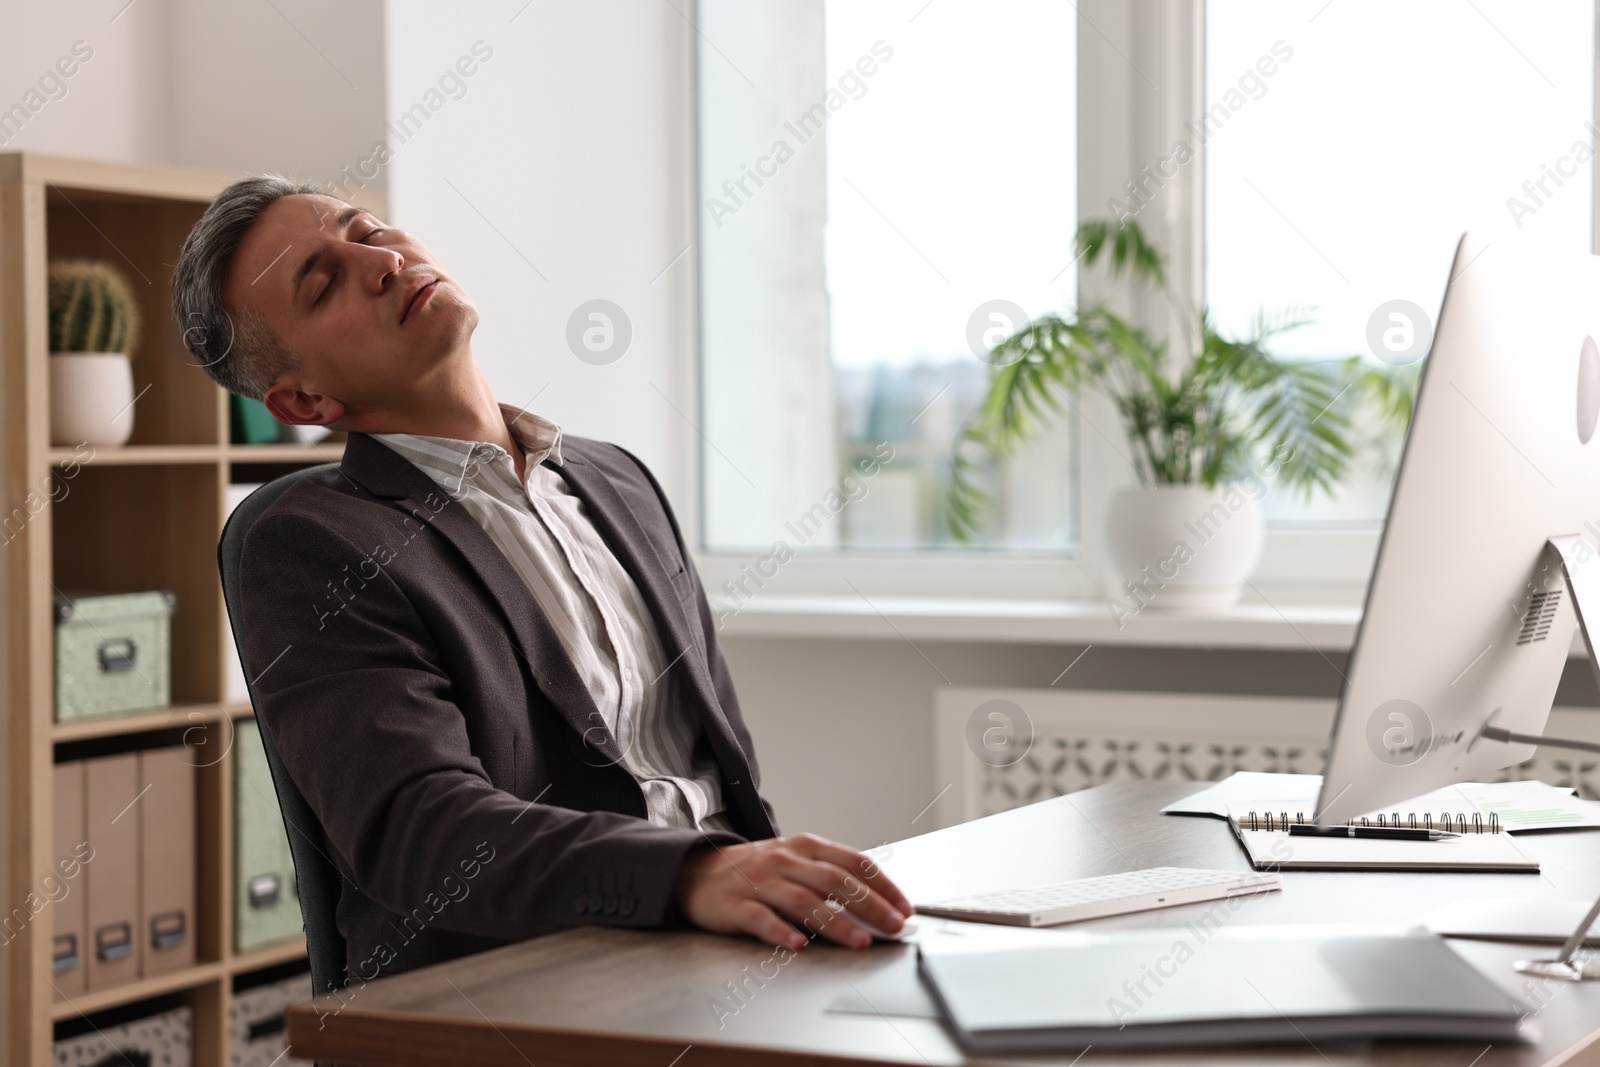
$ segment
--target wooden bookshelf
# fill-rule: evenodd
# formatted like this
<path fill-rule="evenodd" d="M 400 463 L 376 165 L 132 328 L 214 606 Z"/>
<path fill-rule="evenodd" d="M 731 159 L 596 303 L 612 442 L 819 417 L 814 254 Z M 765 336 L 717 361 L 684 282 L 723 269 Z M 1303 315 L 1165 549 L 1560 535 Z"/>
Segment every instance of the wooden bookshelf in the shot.
<path fill-rule="evenodd" d="M 121 716 L 52 724 L 51 739 L 53 743 L 93 739 L 169 729 L 175 727 L 205 726 L 220 722 L 225 714 L 220 704 L 184 704 L 147 712 L 137 712 Z"/>
<path fill-rule="evenodd" d="M 51 1007 L 52 1021 L 73 1019 L 80 1016 L 177 991 L 200 989 L 216 984 L 225 972 L 224 964 L 217 962 L 206 962 L 156 977 L 143 979 L 104 990 L 73 995 L 69 1000 L 53 1003 Z M 299 947 L 304 952 L 303 940 Z"/>
<path fill-rule="evenodd" d="M 185 351 L 170 309 L 170 275 L 182 241 L 209 201 L 236 175 L 171 167 L 119 164 L 22 153 L 0 153 L 0 520 L 12 520 L 0 535 L 0 673 L 8 724 L 0 734 L 0 827 L 0 908 L 9 913 L 53 867 L 51 769 L 57 745 L 199 726 L 230 738 L 233 721 L 251 716 L 250 706 L 224 703 L 228 621 L 215 561 L 230 485 L 238 465 L 306 466 L 339 460 L 344 446 L 337 437 L 314 445 L 230 445 L 227 398 Z M 55 1001 L 49 978 L 50 908 L 44 908 L 0 953 L 0 1062 L 17 1066 L 49 1063 L 54 1022 L 177 992 L 194 1011 L 195 1067 L 220 1067 L 229 1062 L 227 1023 L 233 976 L 304 957 L 303 938 L 241 955 L 232 951 L 232 758 L 225 755 L 198 768 L 195 938 L 198 962 L 180 971 Z M 133 361 L 136 400 L 133 439 L 121 449 L 96 447 L 92 458 L 49 444 L 46 268 L 50 259 L 101 258 L 121 268 L 137 291 L 143 312 L 141 343 Z M 179 605 L 172 621 L 172 707 L 90 722 L 56 724 L 53 715 L 53 594 L 69 588 L 117 590 L 172 589 Z M 13 511 L 30 498 L 51 497 L 52 480 L 68 477 L 71 489 L 34 513 Z M 381 200 L 362 203 L 382 215 Z"/>

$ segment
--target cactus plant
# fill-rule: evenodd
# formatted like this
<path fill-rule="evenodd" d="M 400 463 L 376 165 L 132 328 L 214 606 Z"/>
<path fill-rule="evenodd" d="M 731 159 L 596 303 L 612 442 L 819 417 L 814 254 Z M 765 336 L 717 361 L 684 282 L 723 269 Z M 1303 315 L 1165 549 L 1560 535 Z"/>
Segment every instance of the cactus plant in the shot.
<path fill-rule="evenodd" d="M 131 287 L 122 275 L 107 263 L 94 261 L 66 260 L 50 263 L 48 271 L 48 306 L 50 347 L 52 352 L 93 352 L 133 354 L 138 344 L 140 323 L 138 304 Z"/>

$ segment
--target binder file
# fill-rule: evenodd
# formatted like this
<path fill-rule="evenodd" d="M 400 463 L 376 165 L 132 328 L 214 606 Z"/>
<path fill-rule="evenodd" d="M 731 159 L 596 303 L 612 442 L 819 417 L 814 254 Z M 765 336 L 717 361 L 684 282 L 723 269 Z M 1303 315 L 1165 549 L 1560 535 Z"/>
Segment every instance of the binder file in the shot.
<path fill-rule="evenodd" d="M 137 807 L 140 819 L 140 901 L 138 935 L 143 943 L 141 974 L 149 978 L 191 965 L 195 959 L 195 860 L 196 850 L 195 773 L 187 747 L 179 746 L 139 751 L 139 787 L 143 792 Z"/>
<path fill-rule="evenodd" d="M 51 929 L 51 977 L 54 999 L 58 1001 L 86 991 L 86 874 L 79 861 L 78 846 L 85 841 L 85 782 L 83 762 L 66 762 L 53 766 L 54 821 L 52 877 L 58 885 L 66 887 L 64 896 L 59 889 L 50 894 L 53 902 L 49 910 Z M 67 877 L 66 871 L 74 871 L 73 877 Z"/>
<path fill-rule="evenodd" d="M 87 989 L 92 992 L 136 979 L 140 973 L 142 939 L 136 935 L 139 916 L 138 870 L 140 813 L 137 753 L 125 754 L 84 760 L 86 836 L 94 850 L 93 860 L 84 867 L 87 911 Z"/>
<path fill-rule="evenodd" d="M 293 877 L 292 855 L 257 723 L 245 720 L 237 725 L 234 748 L 235 840 L 235 947 L 240 953 L 296 936 L 303 928 Z"/>

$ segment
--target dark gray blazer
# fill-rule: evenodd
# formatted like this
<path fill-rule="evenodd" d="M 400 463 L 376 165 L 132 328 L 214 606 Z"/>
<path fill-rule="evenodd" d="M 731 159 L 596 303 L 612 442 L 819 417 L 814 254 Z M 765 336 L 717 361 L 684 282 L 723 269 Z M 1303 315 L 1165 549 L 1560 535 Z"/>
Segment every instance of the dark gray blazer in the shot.
<path fill-rule="evenodd" d="M 302 479 L 269 508 L 247 534 L 241 564 L 243 659 L 286 768 L 323 825 L 345 883 L 338 911 L 352 983 L 583 924 L 649 927 L 682 925 L 670 896 L 685 853 L 708 835 L 647 823 L 644 798 L 557 636 L 519 575 L 471 515 L 414 465 L 363 433 L 351 434 L 338 472 Z M 636 458 L 614 445 L 564 436 L 560 472 L 643 593 L 688 706 L 721 770 L 725 805 L 745 840 L 776 836 L 773 809 L 760 795 L 756 758 L 698 576 L 660 486 Z M 715 843 L 737 843 L 737 835 L 711 833 Z"/>

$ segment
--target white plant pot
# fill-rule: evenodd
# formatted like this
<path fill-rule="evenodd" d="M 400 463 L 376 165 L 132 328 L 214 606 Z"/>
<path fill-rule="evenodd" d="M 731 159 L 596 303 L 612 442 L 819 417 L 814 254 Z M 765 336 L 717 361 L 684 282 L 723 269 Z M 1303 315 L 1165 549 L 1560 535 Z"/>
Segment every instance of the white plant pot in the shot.
<path fill-rule="evenodd" d="M 1244 584 L 1259 562 L 1264 544 L 1264 518 L 1258 502 L 1244 486 L 1221 486 L 1209 490 L 1197 485 L 1163 485 L 1122 489 L 1114 495 L 1109 509 L 1107 534 L 1112 570 L 1112 602 L 1119 605 L 1118 618 L 1145 610 L 1207 611 L 1225 608 L 1237 602 Z"/>
<path fill-rule="evenodd" d="M 122 353 L 68 353 L 53 353 L 49 356 L 50 436 L 52 445 L 63 446 L 85 443 L 98 446 L 117 447 L 125 444 L 131 436 L 134 424 L 134 385 L 129 357 Z"/>
<path fill-rule="evenodd" d="M 288 428 L 296 443 L 304 445 L 315 444 L 328 436 L 333 432 L 328 427 L 320 425 L 312 425 L 290 424 Z"/>

